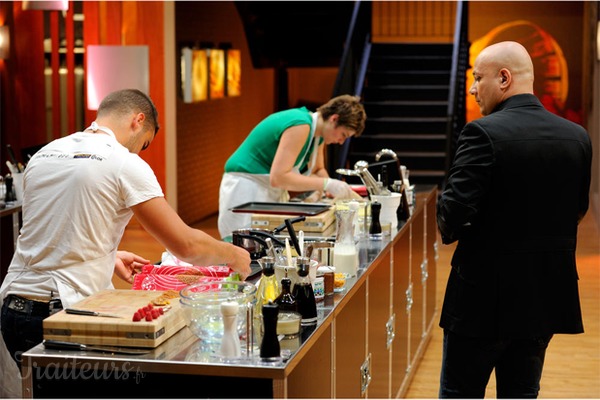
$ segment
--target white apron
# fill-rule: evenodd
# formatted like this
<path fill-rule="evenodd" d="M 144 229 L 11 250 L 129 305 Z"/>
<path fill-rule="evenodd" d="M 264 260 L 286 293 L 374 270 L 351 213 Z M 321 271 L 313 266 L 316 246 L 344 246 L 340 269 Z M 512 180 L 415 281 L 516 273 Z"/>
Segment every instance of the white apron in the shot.
<path fill-rule="evenodd" d="M 236 172 L 224 173 L 221 183 L 219 195 L 219 207 L 218 226 L 219 232 L 222 238 L 231 235 L 232 232 L 238 229 L 247 228 L 251 228 L 251 213 L 233 213 L 230 209 L 248 202 L 284 202 L 289 201 L 289 195 L 287 191 L 282 189 L 271 187 L 269 174 L 255 174 Z M 314 136 L 318 118 L 318 113 L 312 113 L 313 121 L 309 135 L 309 141 L 314 140 L 313 150 L 311 158 L 305 175 L 310 175 L 317 158 L 318 141 Z M 310 150 L 310 143 L 306 151 L 298 164 L 294 165 L 294 171 L 300 173 L 299 169 Z"/>

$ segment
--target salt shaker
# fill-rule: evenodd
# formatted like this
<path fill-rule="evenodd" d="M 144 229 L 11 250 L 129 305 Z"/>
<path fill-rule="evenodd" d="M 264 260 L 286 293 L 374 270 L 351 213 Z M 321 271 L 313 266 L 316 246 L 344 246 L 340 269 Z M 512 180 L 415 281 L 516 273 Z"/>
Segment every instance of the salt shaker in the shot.
<path fill-rule="evenodd" d="M 239 304 L 236 302 L 230 301 L 232 302 L 222 302 L 220 308 L 223 319 L 224 330 L 220 348 L 220 354 L 225 357 L 241 357 L 241 346 L 237 329 L 237 319 Z"/>

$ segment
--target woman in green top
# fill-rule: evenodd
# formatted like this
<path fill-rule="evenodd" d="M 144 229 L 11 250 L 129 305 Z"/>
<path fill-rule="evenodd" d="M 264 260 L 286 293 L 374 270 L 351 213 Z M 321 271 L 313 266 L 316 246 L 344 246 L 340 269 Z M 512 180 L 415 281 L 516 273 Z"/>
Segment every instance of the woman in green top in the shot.
<path fill-rule="evenodd" d="M 218 225 L 221 237 L 229 236 L 235 229 L 250 228 L 251 215 L 244 213 L 232 213 L 230 209 L 246 202 L 280 202 L 289 200 L 288 191 L 302 192 L 310 191 L 323 192 L 335 198 L 351 198 L 355 192 L 345 182 L 329 177 L 324 161 L 324 145 L 336 143 L 342 145 L 348 137 L 360 135 L 365 128 L 366 114 L 358 96 L 342 95 L 330 100 L 313 113 L 304 107 L 286 110 L 272 114 L 259 123 L 227 161 L 220 188 Z"/>

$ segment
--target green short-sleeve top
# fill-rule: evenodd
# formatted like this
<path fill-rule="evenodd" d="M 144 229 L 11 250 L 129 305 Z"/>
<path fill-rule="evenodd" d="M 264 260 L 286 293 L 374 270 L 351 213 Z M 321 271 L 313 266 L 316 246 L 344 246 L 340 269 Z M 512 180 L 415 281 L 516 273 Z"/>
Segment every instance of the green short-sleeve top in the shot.
<path fill-rule="evenodd" d="M 225 172 L 241 172 L 255 174 L 269 174 L 282 134 L 287 129 L 294 126 L 303 125 L 308 125 L 311 129 L 313 122 L 312 113 L 305 107 L 301 107 L 282 111 L 271 114 L 259 123 L 250 133 L 234 153 L 230 156 L 225 165 Z M 304 159 L 299 167 L 301 171 L 305 169 L 311 157 L 314 146 L 311 145 L 312 142 L 310 134 L 295 162 L 295 167 L 304 157 Z M 319 137 L 319 144 L 324 140 Z"/>

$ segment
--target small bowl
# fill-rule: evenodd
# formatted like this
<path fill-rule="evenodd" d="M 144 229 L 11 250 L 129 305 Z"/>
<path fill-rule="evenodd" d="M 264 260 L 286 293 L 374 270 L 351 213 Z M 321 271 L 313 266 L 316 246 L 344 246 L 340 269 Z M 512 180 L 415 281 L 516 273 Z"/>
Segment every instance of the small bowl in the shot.
<path fill-rule="evenodd" d="M 289 311 L 283 311 L 278 314 L 277 330 L 277 334 L 280 335 L 291 336 L 296 335 L 300 332 L 301 322 L 301 314 L 297 312 Z"/>
<path fill-rule="evenodd" d="M 190 285 L 180 291 L 180 302 L 183 310 L 187 325 L 194 334 L 202 340 L 209 343 L 220 343 L 224 329 L 221 311 L 221 303 L 228 301 L 238 302 L 240 306 L 237 317 L 237 330 L 241 340 L 246 337 L 247 315 L 248 308 L 253 306 L 256 301 L 256 286 L 250 282 L 237 281 L 217 280 L 208 282 L 203 282 Z"/>

